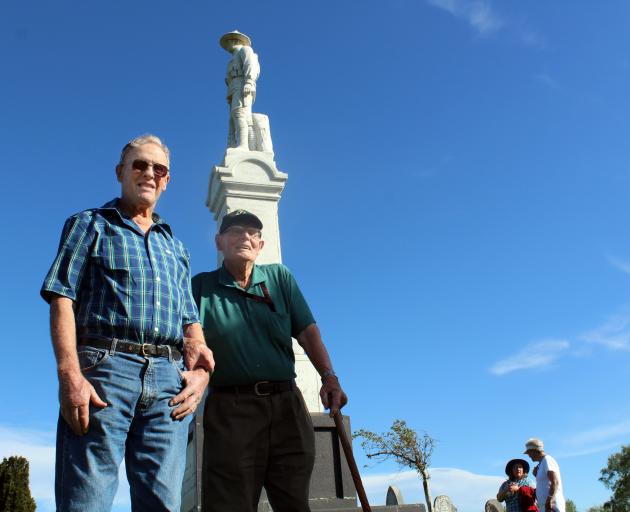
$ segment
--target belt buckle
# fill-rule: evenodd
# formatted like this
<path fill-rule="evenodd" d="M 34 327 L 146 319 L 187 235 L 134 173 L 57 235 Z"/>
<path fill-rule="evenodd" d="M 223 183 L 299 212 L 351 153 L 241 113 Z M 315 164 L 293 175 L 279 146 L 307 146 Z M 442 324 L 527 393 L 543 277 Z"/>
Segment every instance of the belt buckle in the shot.
<path fill-rule="evenodd" d="M 260 385 L 269 384 L 269 381 L 261 381 L 254 384 L 254 392 L 256 396 L 260 396 L 262 397 L 271 395 L 271 392 L 263 393 L 259 391 L 258 386 Z"/>
<path fill-rule="evenodd" d="M 144 357 L 148 357 L 152 354 L 147 353 L 145 346 L 146 347 L 151 347 L 151 344 L 145 343 L 144 342 L 141 346 L 140 354 L 141 353 Z"/>

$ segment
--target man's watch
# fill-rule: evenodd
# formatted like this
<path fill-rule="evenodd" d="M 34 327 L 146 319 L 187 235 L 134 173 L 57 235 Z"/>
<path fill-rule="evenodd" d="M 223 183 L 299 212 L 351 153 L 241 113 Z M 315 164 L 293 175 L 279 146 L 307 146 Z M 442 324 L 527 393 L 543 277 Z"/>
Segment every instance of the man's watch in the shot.
<path fill-rule="evenodd" d="M 332 369 L 324 371 L 321 375 L 321 379 L 322 383 L 324 382 L 327 377 L 332 376 L 336 378 L 337 378 L 337 376 L 333 369 Z"/>

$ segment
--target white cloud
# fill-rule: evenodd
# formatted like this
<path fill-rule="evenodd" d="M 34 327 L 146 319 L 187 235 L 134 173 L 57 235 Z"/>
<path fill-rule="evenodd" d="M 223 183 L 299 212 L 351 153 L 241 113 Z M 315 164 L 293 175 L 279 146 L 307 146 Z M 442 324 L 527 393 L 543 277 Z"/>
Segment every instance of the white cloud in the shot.
<path fill-rule="evenodd" d="M 571 346 L 573 356 L 590 354 L 590 347 L 601 346 L 613 351 L 630 351 L 630 305 L 625 305 L 616 314 L 611 316 L 602 324 L 596 328 L 586 332 L 577 337 L 572 343 L 563 339 L 549 339 L 529 344 L 516 354 L 495 363 L 489 369 L 494 375 L 501 376 L 515 371 L 522 370 L 545 368 L 551 365 L 561 357 L 568 354 L 568 350 Z"/>
<path fill-rule="evenodd" d="M 30 486 L 32 495 L 37 503 L 37 510 L 43 512 L 54 511 L 55 507 L 54 492 L 55 440 L 55 432 L 20 428 L 15 426 L 0 425 L 0 459 L 7 457 L 19 455 L 28 459 L 30 468 Z M 130 503 L 129 496 L 129 490 L 123 464 L 120 471 L 120 485 L 114 501 L 115 505 L 126 505 Z"/>
<path fill-rule="evenodd" d="M 486 501 L 495 497 L 498 489 L 504 478 L 497 476 L 479 475 L 465 470 L 454 468 L 434 468 L 429 471 L 431 477 L 429 481 L 432 498 L 442 494 L 448 495 L 460 512 L 475 512 L 483 509 Z M 406 504 L 425 502 L 421 479 L 415 471 L 402 471 L 397 473 L 379 474 L 370 474 L 363 476 L 363 482 L 371 504 L 384 504 L 388 486 L 392 485 L 399 488 Z"/>
<path fill-rule="evenodd" d="M 611 265 L 619 270 L 624 273 L 629 274 L 630 274 L 630 262 L 622 260 L 612 256 L 608 256 L 608 260 Z"/>
<path fill-rule="evenodd" d="M 630 350 L 630 306 L 625 306 L 620 312 L 612 316 L 602 325 L 582 335 L 580 339 L 587 342 L 604 346 L 612 350 Z"/>
<path fill-rule="evenodd" d="M 630 436 L 630 420 L 625 420 L 614 424 L 603 425 L 571 435 L 565 438 L 563 442 L 563 451 L 558 454 L 558 456 L 565 457 L 579 456 L 606 451 L 627 443 L 627 440 Z"/>
<path fill-rule="evenodd" d="M 503 20 L 494 12 L 489 2 L 485 0 L 427 0 L 428 4 L 436 7 L 448 12 L 457 18 L 466 20 L 476 31 L 482 35 L 489 35 L 501 29 L 504 24 Z"/>
<path fill-rule="evenodd" d="M 497 362 L 490 368 L 490 372 L 499 376 L 515 371 L 528 369 L 543 368 L 549 366 L 559 358 L 561 354 L 567 350 L 570 345 L 568 341 L 551 339 L 537 342 L 530 344 L 514 355 Z"/>

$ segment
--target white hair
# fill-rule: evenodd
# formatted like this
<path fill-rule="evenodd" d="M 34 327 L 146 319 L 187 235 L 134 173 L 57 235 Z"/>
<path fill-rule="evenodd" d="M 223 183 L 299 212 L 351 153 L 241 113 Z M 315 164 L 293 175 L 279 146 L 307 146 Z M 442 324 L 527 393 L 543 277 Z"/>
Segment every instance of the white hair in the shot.
<path fill-rule="evenodd" d="M 117 165 L 123 165 L 124 161 L 126 155 L 131 149 L 139 147 L 145 144 L 150 143 L 157 145 L 162 149 L 166 156 L 167 162 L 170 163 L 170 153 L 168 147 L 162 142 L 160 138 L 152 134 L 144 134 L 129 141 L 123 148 L 121 152 L 119 164 Z"/>

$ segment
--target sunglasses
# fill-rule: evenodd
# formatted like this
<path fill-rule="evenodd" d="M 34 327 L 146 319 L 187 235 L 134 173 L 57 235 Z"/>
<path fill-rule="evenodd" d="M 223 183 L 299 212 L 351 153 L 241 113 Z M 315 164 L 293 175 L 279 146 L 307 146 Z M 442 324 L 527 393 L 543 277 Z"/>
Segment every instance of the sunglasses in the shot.
<path fill-rule="evenodd" d="M 137 159 L 132 162 L 132 168 L 140 172 L 144 172 L 151 166 L 153 170 L 154 175 L 158 178 L 164 178 L 169 172 L 169 168 L 162 164 L 150 162 L 142 159 Z"/>

